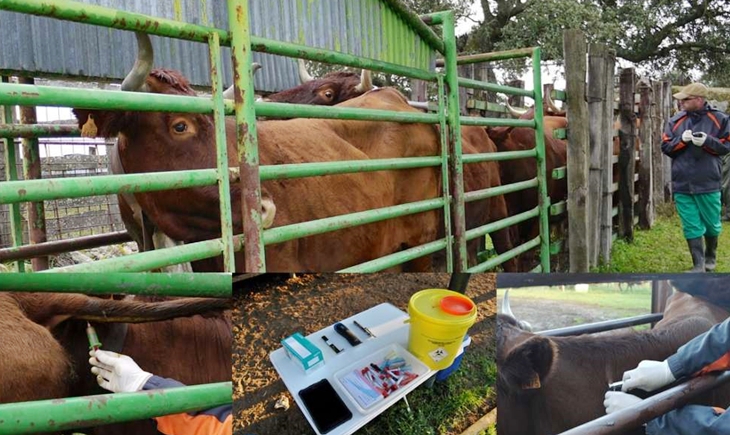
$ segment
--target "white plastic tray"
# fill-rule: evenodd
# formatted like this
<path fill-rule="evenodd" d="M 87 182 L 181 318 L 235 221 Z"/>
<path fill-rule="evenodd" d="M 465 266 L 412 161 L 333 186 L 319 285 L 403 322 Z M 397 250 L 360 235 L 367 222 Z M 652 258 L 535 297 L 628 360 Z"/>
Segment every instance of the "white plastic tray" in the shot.
<path fill-rule="evenodd" d="M 380 349 L 336 372 L 334 376 L 339 385 L 346 395 L 349 403 L 353 405 L 363 414 L 367 414 L 371 412 L 376 408 L 386 407 L 392 402 L 400 398 L 400 395 L 392 394 L 385 398 L 379 395 L 379 399 L 367 406 L 361 406 L 359 402 L 343 382 L 343 378 L 352 372 L 367 366 L 372 363 L 379 364 L 384 360 L 387 355 L 393 352 L 399 357 L 402 357 L 410 367 L 410 371 L 418 375 L 419 379 L 429 372 L 429 368 L 422 362 L 396 342 L 389 345 Z M 411 380 L 411 382 L 416 382 L 418 378 Z M 375 405 L 381 405 L 376 407 Z"/>

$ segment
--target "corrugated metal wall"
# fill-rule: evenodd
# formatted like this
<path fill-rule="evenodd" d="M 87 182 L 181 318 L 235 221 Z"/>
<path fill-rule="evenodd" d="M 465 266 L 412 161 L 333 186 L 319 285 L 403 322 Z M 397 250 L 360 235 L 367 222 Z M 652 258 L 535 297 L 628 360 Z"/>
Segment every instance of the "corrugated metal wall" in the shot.
<path fill-rule="evenodd" d="M 427 45 L 403 30 L 401 25 L 393 25 L 396 15 L 376 0 L 249 0 L 252 35 L 374 58 L 393 61 L 412 66 L 432 63 L 432 55 Z M 57 74 L 115 80 L 121 80 L 135 60 L 136 44 L 131 32 L 8 12 L 0 10 L 0 71 L 37 71 L 38 75 Z M 226 0 L 84 0 L 83 2 L 166 18 L 228 29 Z M 208 47 L 204 44 L 152 36 L 156 66 L 180 70 L 193 84 L 209 86 Z M 264 65 L 255 78 L 256 89 L 266 91 L 277 91 L 299 85 L 295 59 L 254 52 L 254 60 Z M 223 48 L 224 82 L 227 87 L 232 82 L 229 48 Z M 384 32 L 383 22 L 391 29 L 402 29 L 395 32 Z M 393 33 L 393 37 L 385 38 L 386 33 Z"/>

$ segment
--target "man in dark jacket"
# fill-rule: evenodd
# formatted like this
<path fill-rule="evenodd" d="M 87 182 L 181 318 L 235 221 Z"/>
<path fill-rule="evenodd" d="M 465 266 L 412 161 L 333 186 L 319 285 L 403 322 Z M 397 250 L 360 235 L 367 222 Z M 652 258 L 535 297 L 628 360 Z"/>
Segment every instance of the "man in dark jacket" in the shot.
<path fill-rule="evenodd" d="M 685 87 L 678 93 L 674 94 L 674 98 L 679 100 L 683 110 L 670 119 L 665 129 L 662 139 L 662 152 L 672 158 L 672 184 L 674 199 L 693 261 L 692 272 L 714 271 L 716 264 L 716 254 L 718 239 L 721 229 L 721 187 L 722 157 L 730 152 L 730 124 L 728 118 L 724 113 L 709 106 L 705 100 L 708 94 L 708 88 L 703 83 L 694 83 Z M 706 241 L 703 247 L 703 235 Z"/>

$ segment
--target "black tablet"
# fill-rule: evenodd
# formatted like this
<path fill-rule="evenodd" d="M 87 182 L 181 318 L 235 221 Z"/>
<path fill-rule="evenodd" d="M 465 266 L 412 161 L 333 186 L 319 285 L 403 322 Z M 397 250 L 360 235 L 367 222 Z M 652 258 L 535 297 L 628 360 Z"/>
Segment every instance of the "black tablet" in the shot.
<path fill-rule="evenodd" d="M 342 424 L 348 421 L 352 418 L 352 414 L 330 383 L 327 379 L 324 379 L 302 390 L 298 393 L 320 433 L 325 434 Z"/>

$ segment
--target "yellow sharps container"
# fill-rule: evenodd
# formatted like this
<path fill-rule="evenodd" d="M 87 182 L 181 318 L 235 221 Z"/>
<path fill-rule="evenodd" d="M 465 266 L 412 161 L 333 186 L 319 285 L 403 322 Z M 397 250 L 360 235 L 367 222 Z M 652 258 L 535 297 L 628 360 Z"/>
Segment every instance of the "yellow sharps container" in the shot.
<path fill-rule="evenodd" d="M 476 320 L 477 312 L 476 306 L 472 300 L 461 294 L 453 291 L 441 289 L 425 289 L 414 294 L 409 301 L 408 311 L 410 316 L 409 351 L 432 369 L 439 370 L 449 367 L 456 357 L 466 333 Z"/>

